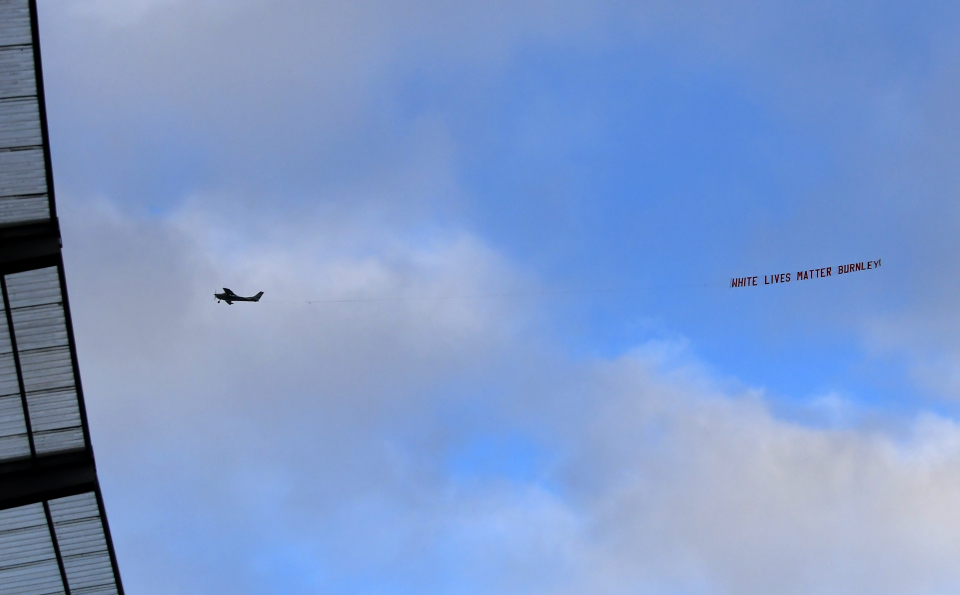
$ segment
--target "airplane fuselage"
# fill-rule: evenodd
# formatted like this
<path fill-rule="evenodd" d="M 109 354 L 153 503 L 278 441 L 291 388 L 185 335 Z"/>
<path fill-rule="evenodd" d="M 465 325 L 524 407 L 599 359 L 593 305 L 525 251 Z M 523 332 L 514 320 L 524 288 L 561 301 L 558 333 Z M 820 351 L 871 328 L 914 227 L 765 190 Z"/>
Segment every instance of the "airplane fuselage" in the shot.
<path fill-rule="evenodd" d="M 248 297 L 239 296 L 227 288 L 224 288 L 224 293 L 215 293 L 214 296 L 218 301 L 226 301 L 230 306 L 234 302 L 258 302 L 263 295 L 262 291 L 254 296 Z"/>

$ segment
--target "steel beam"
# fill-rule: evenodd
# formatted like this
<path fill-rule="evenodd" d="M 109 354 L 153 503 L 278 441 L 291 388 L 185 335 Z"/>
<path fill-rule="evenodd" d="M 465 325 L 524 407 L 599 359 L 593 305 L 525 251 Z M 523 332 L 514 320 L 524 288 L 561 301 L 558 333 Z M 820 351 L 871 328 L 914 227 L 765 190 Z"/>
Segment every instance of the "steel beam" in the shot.
<path fill-rule="evenodd" d="M 75 453 L 37 458 L 7 463 L 0 467 L 0 510 L 77 494 L 89 491 L 99 491 L 93 458 L 84 451 Z"/>

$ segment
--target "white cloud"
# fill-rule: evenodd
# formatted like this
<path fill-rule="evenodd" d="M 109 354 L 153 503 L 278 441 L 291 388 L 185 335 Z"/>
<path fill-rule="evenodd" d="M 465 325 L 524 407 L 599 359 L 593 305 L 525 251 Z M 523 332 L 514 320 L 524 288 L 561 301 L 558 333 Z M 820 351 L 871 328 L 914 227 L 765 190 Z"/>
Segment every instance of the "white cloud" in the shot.
<path fill-rule="evenodd" d="M 311 306 L 279 300 L 310 296 L 423 296 L 477 293 L 526 279 L 475 238 L 465 235 L 418 245 L 380 228 L 367 229 L 364 253 L 339 245 L 330 225 L 314 219 L 315 233 L 251 242 L 241 249 L 212 239 L 241 232 L 207 217 L 201 204 L 166 219 L 137 220 L 107 207 L 66 201 L 64 211 L 68 279 L 99 466 L 127 588 L 147 593 L 388 591 L 534 593 L 808 593 L 938 593 L 960 585 L 955 559 L 960 551 L 960 427 L 933 415 L 920 416 L 906 433 L 804 427 L 772 416 L 761 391 L 724 390 L 681 344 L 651 344 L 615 361 L 571 363 L 553 349 L 532 308 L 507 300 L 432 300 Z M 543 453 L 529 477 L 484 472 L 467 485 L 450 474 L 446 461 L 470 435 L 523 434 Z M 246 291 L 267 290 L 262 304 L 217 305 L 210 293 L 226 282 Z"/>
<path fill-rule="evenodd" d="M 592 541 L 600 545 L 594 556 L 603 563 L 596 572 L 613 583 L 609 592 L 619 592 L 622 585 L 644 583 L 660 589 L 710 593 L 799 593 L 818 592 L 935 593 L 954 588 L 960 577 L 950 560 L 956 553 L 960 518 L 951 505 L 960 491 L 960 451 L 956 424 L 930 416 L 922 416 L 904 438 L 863 430 L 827 430 L 802 427 L 776 419 L 756 399 L 706 393 L 673 383 L 666 385 L 640 363 L 628 360 L 608 365 L 606 386 L 618 387 L 604 396 L 606 403 L 591 432 L 585 435 L 579 467 L 592 470 L 584 484 L 583 506 L 593 520 Z"/>
<path fill-rule="evenodd" d="M 480 98 L 519 49 L 537 44 L 583 45 L 588 53 L 645 42 L 696 71 L 722 65 L 743 75 L 744 93 L 773 94 L 793 124 L 836 117 L 850 177 L 818 190 L 769 229 L 776 239 L 754 243 L 761 256 L 880 249 L 914 315 L 860 310 L 861 298 L 894 285 L 861 285 L 842 296 L 856 311 L 822 307 L 811 327 L 869 323 L 866 342 L 880 351 L 916 350 L 918 374 L 946 394 L 956 393 L 954 277 L 917 265 L 932 254 L 949 271 L 955 241 L 950 158 L 955 153 L 952 44 L 935 53 L 932 91 L 890 72 L 882 19 L 852 18 L 867 33 L 844 52 L 846 7 L 822 16 L 833 28 L 806 27 L 824 7 L 702 3 L 646 5 L 624 26 L 613 7 L 530 2 L 489 5 L 251 2 L 234 6 L 157 0 L 108 4 L 89 0 L 72 5 L 92 18 L 41 7 L 54 151 L 58 182 L 70 189 L 91 154 L 105 175 L 187 174 L 164 166 L 164 140 L 176 158 L 204 172 L 219 168 L 223 178 L 163 194 L 164 216 L 141 219 L 119 207 L 60 196 L 67 265 L 87 398 L 103 483 L 128 589 L 145 592 L 360 592 L 378 587 L 404 592 L 643 593 L 930 593 L 957 590 L 960 433 L 954 422 L 922 415 L 902 434 L 859 428 L 827 387 L 828 428 L 806 427 L 771 415 L 764 392 L 719 380 L 679 342 L 647 344 L 615 362 L 572 362 L 556 347 L 540 301 L 440 299 L 536 287 L 536 282 L 481 239 L 456 227 L 417 226 L 422 214 L 460 199 L 455 146 L 441 114 L 398 115 L 397 83 L 424 68 L 470 72 Z M 467 487 L 450 476 L 448 460 L 471 436 L 522 433 L 542 454 L 525 477 L 486 471 Z M 239 292 L 266 291 L 263 304 L 216 305 L 211 294 L 225 284 Z M 414 300 L 304 305 L 305 299 L 398 297 Z M 277 187 L 299 176 L 316 178 L 294 200 Z M 311 206 L 317 186 L 329 191 L 321 206 Z M 594 123 L 586 118 L 581 133 L 591 138 Z"/>

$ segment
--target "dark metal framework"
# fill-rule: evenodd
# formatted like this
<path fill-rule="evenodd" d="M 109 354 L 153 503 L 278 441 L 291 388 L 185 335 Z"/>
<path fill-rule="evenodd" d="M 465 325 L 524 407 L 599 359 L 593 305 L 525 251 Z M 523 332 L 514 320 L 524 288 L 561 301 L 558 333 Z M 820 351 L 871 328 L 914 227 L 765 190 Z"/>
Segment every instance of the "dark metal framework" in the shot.
<path fill-rule="evenodd" d="M 65 280 L 59 227 L 56 211 L 43 86 L 36 0 L 0 0 L 0 291 L 2 314 L 0 318 L 0 593 L 28 595 L 93 595 L 124 594 L 104 509 L 87 422 Z"/>

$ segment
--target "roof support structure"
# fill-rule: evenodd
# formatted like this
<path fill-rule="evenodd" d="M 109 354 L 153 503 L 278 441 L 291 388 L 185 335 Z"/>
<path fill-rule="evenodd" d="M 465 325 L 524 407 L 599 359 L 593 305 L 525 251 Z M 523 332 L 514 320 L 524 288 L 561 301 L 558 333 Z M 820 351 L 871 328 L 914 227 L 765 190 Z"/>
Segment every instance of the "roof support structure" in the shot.
<path fill-rule="evenodd" d="M 56 535 L 54 522 L 50 511 L 49 502 L 44 499 L 43 506 L 51 541 L 54 551 L 64 590 L 65 595 L 71 595 L 69 584 L 66 571 L 58 540 Z"/>
<path fill-rule="evenodd" d="M 56 210 L 43 84 L 36 0 L 0 0 L 0 295 L 3 314 L 0 318 L 0 593 L 31 595 L 83 593 L 93 595 L 124 595 L 115 553 L 107 522 L 89 434 L 61 252 L 62 244 Z"/>
<path fill-rule="evenodd" d="M 10 333 L 10 340 L 15 368 L 19 387 L 22 406 L 24 411 L 28 411 L 28 406 L 24 384 L 22 370 L 14 333 Z M 12 314 L 8 306 L 9 302 L 8 294 L 5 280 L 3 276 L 0 276 L 0 292 L 2 292 L 4 308 L 8 329 L 13 328 Z M 36 447 L 33 434 L 31 422 L 29 416 L 25 414 L 24 419 L 24 423 L 27 434 L 31 458 L 36 458 Z"/>
<path fill-rule="evenodd" d="M 68 496 L 88 491 L 99 491 L 94 460 L 81 453 L 13 462 L 0 467 L 0 510 L 16 507 L 34 502 Z"/>

